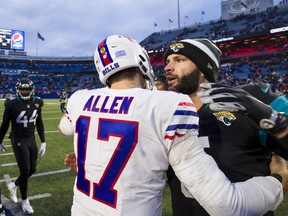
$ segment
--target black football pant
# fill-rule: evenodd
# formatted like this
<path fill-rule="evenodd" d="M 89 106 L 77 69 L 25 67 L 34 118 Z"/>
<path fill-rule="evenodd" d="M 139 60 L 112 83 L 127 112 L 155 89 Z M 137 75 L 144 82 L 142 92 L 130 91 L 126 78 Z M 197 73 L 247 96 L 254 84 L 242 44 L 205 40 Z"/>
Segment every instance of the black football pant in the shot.
<path fill-rule="evenodd" d="M 16 138 L 12 136 L 11 139 L 13 149 L 18 166 L 20 173 L 19 177 L 16 180 L 14 185 L 19 186 L 20 191 L 22 200 L 23 200 L 27 199 L 28 183 L 28 179 L 36 170 L 37 159 L 38 153 L 38 149 L 36 144 L 35 137 L 23 138 Z"/>
<path fill-rule="evenodd" d="M 60 108 L 62 113 L 65 113 L 66 112 L 65 103 L 60 103 Z"/>

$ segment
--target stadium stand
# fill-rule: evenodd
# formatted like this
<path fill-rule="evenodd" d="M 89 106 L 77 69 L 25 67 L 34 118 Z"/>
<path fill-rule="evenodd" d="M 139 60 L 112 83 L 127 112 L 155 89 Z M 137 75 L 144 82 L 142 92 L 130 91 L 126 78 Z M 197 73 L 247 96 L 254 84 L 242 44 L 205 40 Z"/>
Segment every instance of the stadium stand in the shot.
<path fill-rule="evenodd" d="M 266 11 L 247 15 L 239 15 L 232 19 L 228 20 L 215 20 L 201 24 L 201 23 L 173 30 L 157 32 L 152 34 L 143 40 L 140 44 L 148 50 L 156 74 L 163 73 L 163 52 L 170 43 L 186 38 L 206 37 L 214 41 L 221 50 L 222 54 L 221 63 L 222 63 L 218 79 L 220 81 L 235 85 L 240 85 L 252 82 L 267 82 L 272 85 L 272 89 L 276 92 L 283 93 L 287 96 L 287 82 L 288 78 L 287 74 L 288 66 L 287 58 L 288 50 L 288 2 L 285 0 L 278 5 L 267 9 Z"/>
<path fill-rule="evenodd" d="M 146 48 L 149 54 L 156 75 L 163 73 L 164 62 L 163 61 L 163 52 L 170 43 L 186 38 L 206 37 L 212 39 L 222 51 L 221 67 L 218 79 L 221 82 L 225 81 L 233 85 L 239 85 L 254 82 L 258 82 L 262 81 L 270 83 L 275 92 L 283 93 L 287 96 L 288 77 L 287 73 L 288 67 L 288 3 L 286 0 L 277 5 L 262 12 L 246 15 L 239 15 L 229 20 L 214 20 L 204 23 L 200 23 L 171 30 L 156 32 L 153 33 L 143 40 L 140 44 Z M 36 57 L 30 56 L 25 53 L 12 51 L 7 54 L 2 50 L 0 50 L 0 81 L 1 85 L 0 94 L 0 98 L 4 98 L 15 92 L 14 85 L 19 78 L 28 77 L 34 81 L 37 94 L 43 98 L 58 98 L 62 89 L 66 89 L 69 95 L 80 88 L 95 88 L 103 86 L 100 82 L 95 71 L 93 57 Z M 271 34 L 271 29 L 275 30 Z"/>
<path fill-rule="evenodd" d="M 5 98 L 7 94 L 15 92 L 14 89 L 14 85 L 19 78 L 28 77 L 33 80 L 38 95 L 44 98 L 58 98 L 60 94 L 61 89 L 64 89 L 71 94 L 77 89 L 86 88 L 94 88 L 102 85 L 101 84 L 96 75 L 95 68 L 92 55 L 91 57 L 43 57 L 21 56 L 9 56 L 9 58 L 5 55 L 0 55 L 0 80 L 2 88 L 0 91 L 0 97 Z"/>
<path fill-rule="evenodd" d="M 251 15 L 240 15 L 230 20 L 214 20 L 204 23 L 199 23 L 195 25 L 187 26 L 179 29 L 157 32 L 153 33 L 141 42 L 141 45 L 145 47 L 148 51 L 155 50 L 159 51 L 168 46 L 168 44 L 184 38 L 189 38 L 206 37 L 212 40 L 242 35 L 246 37 L 254 33 L 258 33 L 265 32 L 270 29 L 282 27 L 287 26 L 288 20 L 288 14 L 287 12 L 288 4 L 283 4 L 272 8 L 268 8 L 265 12 L 261 12 Z"/>

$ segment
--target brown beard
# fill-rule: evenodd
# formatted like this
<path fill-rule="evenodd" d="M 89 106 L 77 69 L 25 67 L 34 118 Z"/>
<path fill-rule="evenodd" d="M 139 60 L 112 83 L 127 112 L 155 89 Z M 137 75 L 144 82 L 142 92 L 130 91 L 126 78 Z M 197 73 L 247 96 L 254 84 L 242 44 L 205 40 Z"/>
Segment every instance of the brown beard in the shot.
<path fill-rule="evenodd" d="M 174 90 L 180 93 L 191 95 L 190 94 L 196 93 L 199 87 L 199 82 L 201 74 L 200 70 L 197 68 L 195 68 L 192 72 L 187 75 L 182 76 L 179 80 L 179 84 L 175 86 Z"/>

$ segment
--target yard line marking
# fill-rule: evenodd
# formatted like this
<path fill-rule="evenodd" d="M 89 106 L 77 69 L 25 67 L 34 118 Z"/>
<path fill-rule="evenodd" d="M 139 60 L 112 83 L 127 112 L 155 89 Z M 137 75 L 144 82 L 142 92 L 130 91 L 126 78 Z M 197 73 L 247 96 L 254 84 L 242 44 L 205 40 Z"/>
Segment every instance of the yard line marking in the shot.
<path fill-rule="evenodd" d="M 44 198 L 50 197 L 52 195 L 49 193 L 43 193 L 45 194 L 40 194 L 32 196 L 29 196 L 28 199 L 31 200 L 39 199 Z"/>
<path fill-rule="evenodd" d="M 9 142 L 7 141 L 11 142 L 11 140 L 9 139 L 3 139 L 3 142 Z M 5 144 L 5 148 L 10 147 L 9 144 L 7 147 Z M 5 136 L 6 136 L 6 135 L 5 134 Z M 7 136 L 8 136 L 8 135 L 7 134 Z"/>
<path fill-rule="evenodd" d="M 48 133 L 46 134 L 51 133 L 60 133 L 60 131 L 58 130 L 54 131 L 45 131 L 45 134 Z M 2 140 L 5 141 L 10 141 L 10 139 L 4 139 L 6 140 Z M 35 132 L 35 136 L 36 135 L 39 133 Z M 9 134 L 8 134 L 4 136 L 9 136 Z M 5 147 L 6 147 L 6 146 L 5 145 Z"/>
<path fill-rule="evenodd" d="M 2 167 L 14 166 L 18 164 L 16 163 L 9 163 L 7 164 L 1 164 L 1 168 Z"/>
<path fill-rule="evenodd" d="M 0 153 L 0 157 L 3 156 L 14 155 L 14 153 L 2 153 L 1 155 Z"/>
<path fill-rule="evenodd" d="M 45 118 L 42 120 L 46 121 L 44 120 L 50 120 L 61 119 L 61 117 L 57 118 Z"/>
<path fill-rule="evenodd" d="M 58 130 L 56 131 L 46 131 L 45 134 L 48 133 L 60 133 L 60 131 Z"/>
<path fill-rule="evenodd" d="M 33 196 L 29 196 L 27 197 L 29 201 L 30 200 L 34 200 L 44 198 L 50 197 L 52 195 L 49 193 L 46 193 L 42 194 L 37 194 Z M 20 198 L 16 201 L 20 202 L 23 200 Z"/>
<path fill-rule="evenodd" d="M 47 133 L 60 133 L 60 131 L 58 130 L 54 131 L 45 131 L 45 135 Z M 9 133 L 4 136 L 7 137 L 5 136 L 9 137 L 11 135 Z M 12 141 L 9 139 L 5 139 L 2 141 Z M 39 133 L 35 132 L 35 136 L 36 135 Z M 6 147 L 6 146 L 5 145 L 5 147 Z"/>
<path fill-rule="evenodd" d="M 61 170 L 51 171 L 35 174 L 34 174 L 29 178 L 44 176 L 49 175 L 62 173 L 67 172 L 72 172 L 68 170 L 70 169 L 63 169 Z M 4 174 L 4 178 L 0 180 L 0 183 L 5 182 L 6 182 L 6 184 L 12 181 L 13 180 L 15 180 L 19 177 L 16 177 L 10 178 L 9 174 Z"/>
<path fill-rule="evenodd" d="M 68 169 L 64 169 L 62 170 L 50 171 L 42 173 L 35 174 L 30 177 L 36 177 L 43 176 L 47 175 L 56 174 L 67 172 L 70 170 Z"/>

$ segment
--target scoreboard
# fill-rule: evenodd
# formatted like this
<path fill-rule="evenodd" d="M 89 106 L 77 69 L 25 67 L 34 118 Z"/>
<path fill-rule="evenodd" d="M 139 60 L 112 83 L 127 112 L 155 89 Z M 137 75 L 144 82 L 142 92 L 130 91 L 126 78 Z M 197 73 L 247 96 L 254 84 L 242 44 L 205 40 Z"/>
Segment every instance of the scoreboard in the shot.
<path fill-rule="evenodd" d="M 246 15 L 255 13 L 267 10 L 267 8 L 273 7 L 273 0 L 226 0 L 222 0 L 221 3 L 221 16 L 223 20 L 231 19 L 237 16 L 242 14 Z"/>
<path fill-rule="evenodd" d="M 1 29 L 0 27 L 0 49 L 15 50 L 19 50 L 23 51 L 25 48 L 25 32 L 23 31 L 17 30 Z"/>

